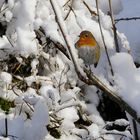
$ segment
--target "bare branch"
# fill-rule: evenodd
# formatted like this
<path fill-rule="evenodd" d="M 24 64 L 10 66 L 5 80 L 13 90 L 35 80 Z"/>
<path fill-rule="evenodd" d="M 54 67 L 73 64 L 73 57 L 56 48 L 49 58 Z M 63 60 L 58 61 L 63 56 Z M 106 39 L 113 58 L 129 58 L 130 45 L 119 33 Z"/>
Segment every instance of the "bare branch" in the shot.
<path fill-rule="evenodd" d="M 78 66 L 73 54 L 71 48 L 73 46 L 70 46 L 70 41 L 69 43 L 68 37 L 65 32 L 63 25 L 60 24 L 63 24 L 60 22 L 63 22 L 64 25 L 65 24 L 63 18 L 62 20 L 61 15 L 60 17 L 58 13 L 57 13 L 55 8 L 56 8 L 54 4 L 56 1 L 52 0 L 50 0 L 50 2 L 52 6 L 54 13 L 56 17 L 57 22 L 63 37 L 67 47 L 67 49 L 71 57 L 71 59 L 74 65 L 75 69 L 76 72 L 79 73 Z"/>
<path fill-rule="evenodd" d="M 68 53 L 67 52 L 66 48 L 61 44 L 57 42 L 56 44 L 54 41 L 52 41 L 56 48 L 62 52 L 64 55 L 65 53 L 65 55 L 70 61 L 70 57 Z"/>
<path fill-rule="evenodd" d="M 69 6 L 69 11 L 68 12 L 64 19 L 65 21 L 67 19 L 70 13 L 72 8 L 70 8 L 72 6 Z"/>
<path fill-rule="evenodd" d="M 67 2 L 62 6 L 64 7 L 72 0 L 67 0 Z"/>
<path fill-rule="evenodd" d="M 111 18 L 112 24 L 114 35 L 114 40 L 115 44 L 116 52 L 120 52 L 119 45 L 118 44 L 117 31 L 115 30 L 117 30 L 115 25 L 115 21 L 114 20 L 112 7 L 111 0 L 109 0 L 109 4 L 110 12 L 109 14 Z"/>
<path fill-rule="evenodd" d="M 83 2 L 83 3 L 87 8 L 91 14 L 91 15 L 96 16 L 98 15 L 95 11 L 91 10 L 87 3 L 84 1 Z"/>
<path fill-rule="evenodd" d="M 5 121 L 5 137 L 8 137 L 8 123 L 7 116 L 6 114 Z"/>
<path fill-rule="evenodd" d="M 119 21 L 123 21 L 136 20 L 140 20 L 140 17 L 125 17 L 127 18 L 123 18 L 115 19 L 115 23 L 118 23 Z"/>
<path fill-rule="evenodd" d="M 99 0 L 96 0 L 96 5 L 98 17 L 98 21 L 99 25 L 102 38 L 105 49 L 106 55 L 107 55 L 107 59 L 109 64 L 112 76 L 114 76 L 114 74 L 111 62 L 109 56 L 107 48 L 104 37 L 101 25 L 99 12 L 98 1 Z"/>
<path fill-rule="evenodd" d="M 14 48 L 14 46 L 12 42 L 7 35 L 7 38 L 11 46 Z"/>
<path fill-rule="evenodd" d="M 136 121 L 133 119 L 132 120 L 134 132 L 134 138 L 135 140 L 139 140 L 137 127 Z"/>

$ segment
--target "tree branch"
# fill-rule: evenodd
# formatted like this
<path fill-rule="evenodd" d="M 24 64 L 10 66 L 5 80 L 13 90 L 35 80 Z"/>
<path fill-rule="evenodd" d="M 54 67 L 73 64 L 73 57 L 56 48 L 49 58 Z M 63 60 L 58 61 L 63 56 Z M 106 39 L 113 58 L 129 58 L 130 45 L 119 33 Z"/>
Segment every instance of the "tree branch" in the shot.
<path fill-rule="evenodd" d="M 111 62 L 109 56 L 107 48 L 104 37 L 101 25 L 99 12 L 98 1 L 99 0 L 96 0 L 96 5 L 98 17 L 98 21 L 101 34 L 104 46 L 107 58 L 110 68 L 112 76 L 114 76 L 114 74 Z"/>
<path fill-rule="evenodd" d="M 140 20 L 140 17 L 125 17 L 127 18 L 123 18 L 115 19 L 115 23 L 118 23 L 119 21 L 123 21 L 136 20 Z"/>
<path fill-rule="evenodd" d="M 115 44 L 116 52 L 120 52 L 119 45 L 118 44 L 117 31 L 114 20 L 112 7 L 111 0 L 109 0 L 109 4 L 110 12 L 109 14 L 111 18 L 113 30 L 114 36 L 114 40 Z"/>
<path fill-rule="evenodd" d="M 96 16 L 97 16 L 97 13 L 95 11 L 91 10 L 87 3 L 84 1 L 83 2 L 83 3 L 87 8 L 91 14 L 91 15 Z"/>

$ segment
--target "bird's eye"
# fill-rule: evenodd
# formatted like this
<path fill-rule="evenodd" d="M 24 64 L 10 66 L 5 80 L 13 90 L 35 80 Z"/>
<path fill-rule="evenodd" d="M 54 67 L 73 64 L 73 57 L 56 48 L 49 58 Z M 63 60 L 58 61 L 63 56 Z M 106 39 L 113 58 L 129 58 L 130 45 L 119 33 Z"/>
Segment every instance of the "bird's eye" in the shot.
<path fill-rule="evenodd" d="M 88 37 L 87 33 L 85 36 L 86 37 Z"/>

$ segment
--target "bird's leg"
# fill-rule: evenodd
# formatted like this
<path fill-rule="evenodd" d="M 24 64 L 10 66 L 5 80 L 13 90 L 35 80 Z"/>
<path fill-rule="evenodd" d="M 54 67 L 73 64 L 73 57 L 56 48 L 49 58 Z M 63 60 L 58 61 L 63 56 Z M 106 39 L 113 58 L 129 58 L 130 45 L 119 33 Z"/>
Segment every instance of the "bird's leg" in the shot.
<path fill-rule="evenodd" d="M 91 75 L 92 73 L 91 65 L 87 64 L 85 64 L 85 66 L 89 71 Z"/>

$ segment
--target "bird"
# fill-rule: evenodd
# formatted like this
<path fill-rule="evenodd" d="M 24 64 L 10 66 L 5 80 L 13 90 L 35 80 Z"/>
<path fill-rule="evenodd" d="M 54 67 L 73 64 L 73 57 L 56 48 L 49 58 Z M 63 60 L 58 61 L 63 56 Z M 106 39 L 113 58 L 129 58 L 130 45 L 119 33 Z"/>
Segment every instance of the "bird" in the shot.
<path fill-rule="evenodd" d="M 91 32 L 86 30 L 85 30 L 81 32 L 79 36 L 79 40 L 75 43 L 75 45 L 78 51 L 78 56 L 83 59 L 84 62 L 86 66 L 90 66 L 90 65 L 94 64 L 94 67 L 96 67 L 99 61 L 100 55 L 100 47 L 97 42 L 95 38 Z"/>

